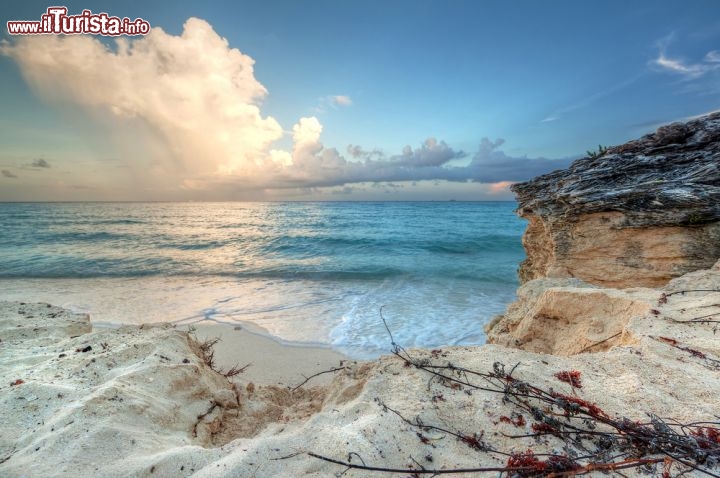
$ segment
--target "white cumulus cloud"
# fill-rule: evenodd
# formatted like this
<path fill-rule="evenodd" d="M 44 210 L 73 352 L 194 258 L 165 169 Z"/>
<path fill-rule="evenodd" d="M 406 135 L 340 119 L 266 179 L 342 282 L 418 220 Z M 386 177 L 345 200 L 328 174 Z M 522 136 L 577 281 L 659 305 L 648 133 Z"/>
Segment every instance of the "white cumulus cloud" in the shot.
<path fill-rule="evenodd" d="M 167 149 L 152 158 L 159 174 L 184 177 L 223 172 L 253 172 L 273 142 L 282 137 L 283 129 L 273 117 L 262 117 L 259 104 L 268 91 L 255 79 L 253 69 L 254 60 L 229 46 L 227 41 L 219 36 L 207 22 L 192 17 L 185 24 L 181 36 L 173 36 L 156 27 L 145 37 L 132 41 L 118 39 L 114 50 L 93 37 L 81 35 L 24 37 L 2 46 L 2 53 L 17 61 L 27 82 L 43 97 L 62 104 L 73 104 L 116 119 L 112 127 L 121 128 L 129 121 L 138 122 Z"/>

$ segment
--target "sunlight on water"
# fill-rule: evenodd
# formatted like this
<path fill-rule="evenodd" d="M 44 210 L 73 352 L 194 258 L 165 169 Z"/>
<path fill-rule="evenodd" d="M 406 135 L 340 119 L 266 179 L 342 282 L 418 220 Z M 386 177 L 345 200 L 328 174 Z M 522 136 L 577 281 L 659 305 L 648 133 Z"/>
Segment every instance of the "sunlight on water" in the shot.
<path fill-rule="evenodd" d="M 0 299 L 44 301 L 90 313 L 94 323 L 101 325 L 168 321 L 185 324 L 205 320 L 255 324 L 281 340 L 331 346 L 357 357 L 371 357 L 389 350 L 389 341 L 379 316 L 381 305 L 398 341 L 407 347 L 483 343 L 482 325 L 504 309 L 517 287 L 515 270 L 523 255 L 520 238 L 524 224 L 512 214 L 513 203 L 289 203 L 145 204 L 93 203 L 89 204 L 0 204 L 0 217 L 5 225 L 0 240 L 8 246 L 0 249 Z"/>

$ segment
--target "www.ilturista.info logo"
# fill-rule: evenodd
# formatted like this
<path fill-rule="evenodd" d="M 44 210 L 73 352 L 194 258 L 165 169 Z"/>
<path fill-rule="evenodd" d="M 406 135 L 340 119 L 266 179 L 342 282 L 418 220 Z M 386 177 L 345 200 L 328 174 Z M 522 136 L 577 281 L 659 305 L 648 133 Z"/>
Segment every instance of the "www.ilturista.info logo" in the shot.
<path fill-rule="evenodd" d="M 141 18 L 133 19 L 110 16 L 106 13 L 93 14 L 90 10 L 84 9 L 80 15 L 67 15 L 67 7 L 47 7 L 47 13 L 42 15 L 40 21 L 7 21 L 8 34 L 15 35 L 66 34 L 87 34 L 111 36 L 128 35 L 144 35 L 150 32 L 150 24 Z"/>

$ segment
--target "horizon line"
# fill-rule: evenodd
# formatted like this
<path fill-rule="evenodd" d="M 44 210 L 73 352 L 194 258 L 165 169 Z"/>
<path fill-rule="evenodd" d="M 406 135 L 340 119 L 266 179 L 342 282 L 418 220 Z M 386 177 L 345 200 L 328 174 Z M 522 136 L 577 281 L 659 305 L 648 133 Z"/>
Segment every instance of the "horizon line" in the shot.
<path fill-rule="evenodd" d="M 457 200 L 453 199 L 443 200 L 373 200 L 369 199 L 367 200 L 36 200 L 0 201 L 0 204 L 50 204 L 65 203 L 69 204 L 76 203 L 126 203 L 130 204 L 135 203 L 478 203 L 517 202 L 517 199 L 507 200 Z"/>

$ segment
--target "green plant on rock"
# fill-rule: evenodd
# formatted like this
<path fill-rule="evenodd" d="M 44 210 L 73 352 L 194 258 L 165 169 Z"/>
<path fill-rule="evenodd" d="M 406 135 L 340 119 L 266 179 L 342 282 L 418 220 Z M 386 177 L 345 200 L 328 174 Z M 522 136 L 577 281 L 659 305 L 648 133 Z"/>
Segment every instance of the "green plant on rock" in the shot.
<path fill-rule="evenodd" d="M 604 155 L 608 150 L 608 147 L 600 145 L 598 145 L 598 149 L 597 151 L 589 150 L 586 152 L 588 157 L 592 159 L 597 159 Z"/>
<path fill-rule="evenodd" d="M 703 222 L 703 216 L 697 213 L 692 213 L 688 218 L 688 223 L 692 225 L 695 224 L 699 224 Z"/>

